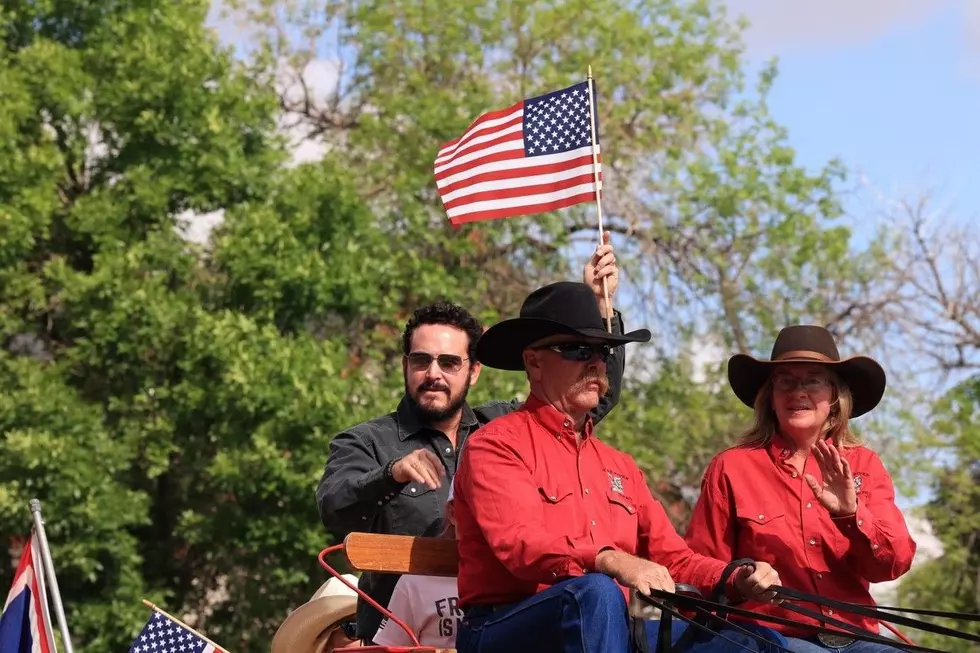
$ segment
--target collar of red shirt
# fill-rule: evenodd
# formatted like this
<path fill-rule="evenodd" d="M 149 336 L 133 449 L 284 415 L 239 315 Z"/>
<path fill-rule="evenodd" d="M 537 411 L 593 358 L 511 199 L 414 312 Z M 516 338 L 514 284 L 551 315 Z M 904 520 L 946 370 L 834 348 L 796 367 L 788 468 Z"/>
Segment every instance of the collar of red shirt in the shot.
<path fill-rule="evenodd" d="M 566 436 L 566 440 L 575 437 L 574 422 L 571 417 L 558 410 L 552 405 L 532 393 L 530 393 L 525 403 L 523 409 L 529 412 L 534 420 L 549 433 L 560 439 L 560 436 Z M 593 431 L 593 423 L 591 415 L 587 415 L 583 430 L 584 439 L 591 438 Z"/>
<path fill-rule="evenodd" d="M 773 460 L 779 461 L 788 459 L 793 454 L 793 447 L 789 441 L 777 433 L 771 439 L 768 447 L 768 451 Z M 831 437 L 828 434 L 827 438 Z"/>

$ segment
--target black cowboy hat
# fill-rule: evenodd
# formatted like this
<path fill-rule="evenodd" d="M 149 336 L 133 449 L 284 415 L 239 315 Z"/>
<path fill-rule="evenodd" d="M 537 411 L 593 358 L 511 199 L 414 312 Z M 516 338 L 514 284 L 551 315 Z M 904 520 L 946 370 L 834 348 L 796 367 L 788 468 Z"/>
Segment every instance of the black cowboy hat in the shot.
<path fill-rule="evenodd" d="M 749 407 L 753 407 L 759 389 L 765 384 L 776 365 L 790 363 L 813 363 L 829 365 L 847 386 L 853 398 L 852 417 L 857 417 L 870 411 L 881 401 L 886 385 L 886 375 L 881 365 L 871 358 L 864 356 L 856 356 L 842 360 L 833 337 L 826 328 L 810 325 L 797 325 L 784 328 L 779 332 L 773 347 L 770 360 L 761 360 L 745 354 L 736 354 L 729 359 L 728 374 L 730 385 L 738 398 Z"/>
<path fill-rule="evenodd" d="M 648 342 L 652 334 L 646 329 L 640 329 L 621 335 L 608 332 L 592 289 L 582 282 L 557 282 L 535 290 L 526 299 L 521 308 L 519 317 L 505 320 L 489 328 L 478 341 L 477 358 L 485 366 L 498 369 L 518 371 L 524 369 L 522 352 L 531 344 L 549 336 L 563 334 L 581 336 L 615 345 L 631 342 Z"/>

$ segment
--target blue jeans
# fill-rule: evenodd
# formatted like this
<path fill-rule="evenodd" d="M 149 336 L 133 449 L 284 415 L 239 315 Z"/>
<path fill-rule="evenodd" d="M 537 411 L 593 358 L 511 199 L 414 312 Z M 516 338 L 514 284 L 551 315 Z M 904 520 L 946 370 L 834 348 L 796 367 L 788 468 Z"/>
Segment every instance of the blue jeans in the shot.
<path fill-rule="evenodd" d="M 632 650 L 631 635 L 626 599 L 620 587 L 609 576 L 592 572 L 584 576 L 563 581 L 524 600 L 495 609 L 482 607 L 468 609 L 457 634 L 456 647 L 458 653 L 628 653 Z M 730 642 L 716 636 L 700 638 L 684 653 L 741 650 Z M 730 629 L 722 629 L 724 636 L 752 651 L 761 651 L 769 649 L 750 637 Z M 659 621 L 647 621 L 645 630 L 651 653 L 656 653 Z M 688 626 L 676 617 L 672 622 L 671 640 L 676 641 Z M 782 637 L 769 629 L 748 626 L 752 630 L 780 643 L 784 641 Z"/>
<path fill-rule="evenodd" d="M 844 647 L 827 646 L 819 642 L 816 637 L 806 638 L 786 637 L 786 648 L 796 653 L 898 653 L 901 649 L 878 643 L 857 640 Z"/>

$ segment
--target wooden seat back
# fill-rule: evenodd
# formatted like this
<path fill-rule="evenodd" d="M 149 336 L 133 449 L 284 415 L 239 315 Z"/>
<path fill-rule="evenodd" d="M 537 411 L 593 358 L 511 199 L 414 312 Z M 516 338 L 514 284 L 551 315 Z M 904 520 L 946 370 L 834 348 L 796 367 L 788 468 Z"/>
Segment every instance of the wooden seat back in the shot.
<path fill-rule="evenodd" d="M 366 572 L 456 577 L 458 570 L 458 554 L 456 541 L 451 539 L 365 533 L 354 532 L 347 535 L 344 541 L 345 552 L 350 564 L 356 571 Z M 430 647 L 399 649 L 398 653 L 455 653 L 455 649 L 434 649 Z M 353 653 L 364 651 L 368 653 L 373 651 L 388 652 L 386 647 L 369 647 L 349 650 Z"/>
<path fill-rule="evenodd" d="M 395 535 L 386 535 L 354 532 L 347 535 L 344 541 L 346 555 L 350 564 L 356 571 L 383 573 L 425 575 L 445 577 L 457 577 L 459 560 L 456 541 L 452 539 Z"/>

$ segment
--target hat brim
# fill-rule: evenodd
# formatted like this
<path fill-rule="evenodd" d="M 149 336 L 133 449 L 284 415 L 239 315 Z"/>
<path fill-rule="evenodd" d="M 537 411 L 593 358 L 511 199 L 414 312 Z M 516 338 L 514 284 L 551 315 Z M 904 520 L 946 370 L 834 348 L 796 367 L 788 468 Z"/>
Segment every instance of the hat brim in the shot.
<path fill-rule="evenodd" d="M 753 408 L 759 389 L 766 383 L 775 366 L 796 363 L 826 365 L 833 368 L 835 372 L 847 386 L 853 398 L 852 418 L 860 417 L 874 409 L 881 402 L 887 384 L 885 372 L 879 363 L 873 359 L 865 356 L 857 356 L 839 361 L 824 361 L 805 358 L 789 358 L 776 361 L 760 360 L 745 354 L 736 354 L 729 359 L 728 370 L 728 377 L 731 388 L 743 404 Z"/>
<path fill-rule="evenodd" d="M 477 358 L 482 365 L 492 368 L 513 371 L 524 370 L 523 351 L 533 343 L 553 335 L 571 335 L 592 339 L 615 346 L 633 342 L 648 342 L 651 337 L 650 330 L 640 329 L 623 334 L 615 334 L 602 329 L 587 328 L 577 329 L 556 321 L 540 318 L 511 318 L 492 326 L 479 338 L 477 349 Z"/>
<path fill-rule="evenodd" d="M 355 618 L 357 598 L 348 596 L 327 596 L 304 603 L 289 614 L 279 627 L 272 642 L 271 653 L 311 653 L 318 639 L 325 631 L 335 627 L 341 623 Z"/>

